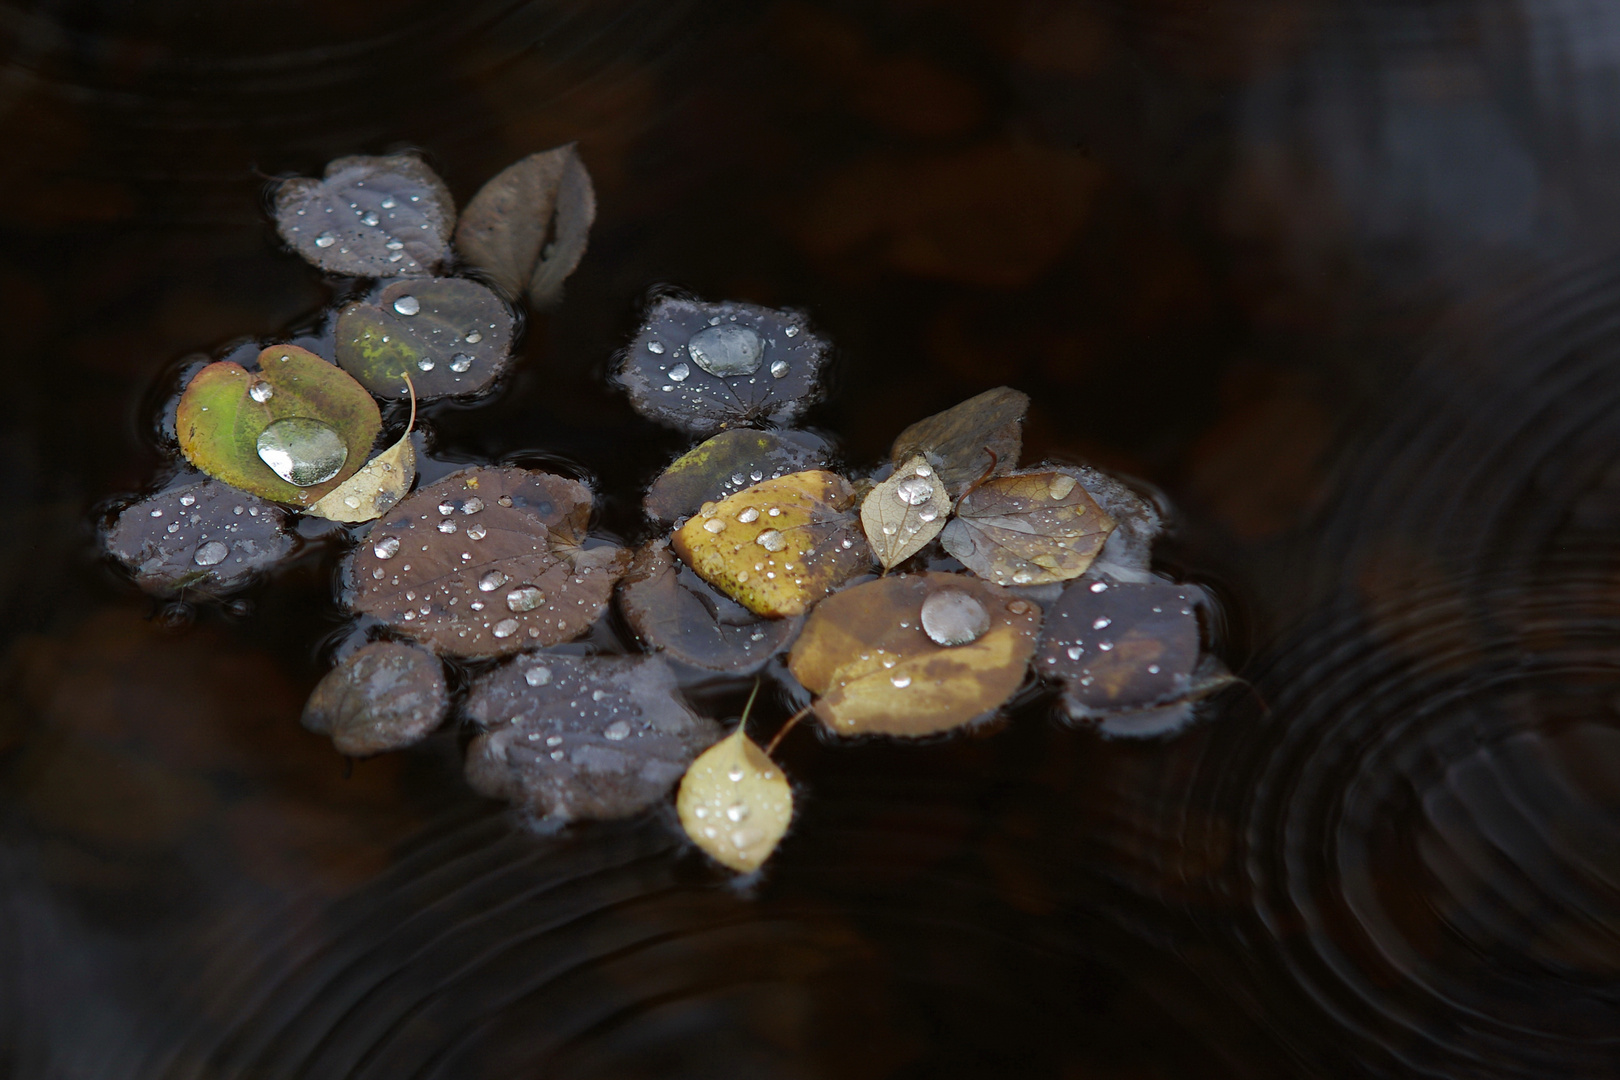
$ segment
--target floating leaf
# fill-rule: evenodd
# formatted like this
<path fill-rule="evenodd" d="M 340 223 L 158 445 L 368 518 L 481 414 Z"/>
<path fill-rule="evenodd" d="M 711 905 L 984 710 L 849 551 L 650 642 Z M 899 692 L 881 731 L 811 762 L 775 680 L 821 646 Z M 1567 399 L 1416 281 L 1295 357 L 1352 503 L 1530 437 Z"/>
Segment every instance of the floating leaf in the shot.
<path fill-rule="evenodd" d="M 734 732 L 701 754 L 686 771 L 677 796 L 676 807 L 684 831 L 703 851 L 729 869 L 740 872 L 756 871 L 773 852 L 786 831 L 793 814 L 793 792 L 780 768 L 746 735 L 741 722 Z"/>
<path fill-rule="evenodd" d="M 1037 606 L 996 586 L 960 574 L 926 573 L 877 579 L 839 592 L 816 605 L 789 657 L 789 667 L 802 684 L 818 696 L 813 712 L 829 730 L 843 736 L 876 733 L 919 737 L 959 727 L 995 710 L 1017 690 L 1024 678 L 1042 620 Z"/>
<path fill-rule="evenodd" d="M 790 431 L 777 433 L 747 429 L 732 429 L 713 436 L 676 460 L 652 485 L 643 501 L 647 514 L 656 520 L 675 521 L 697 512 L 704 503 L 724 498 L 758 482 L 817 467 L 827 460 L 826 444 L 812 435 Z"/>
<path fill-rule="evenodd" d="M 861 520 L 872 549 L 884 569 L 888 570 L 918 552 L 943 530 L 951 505 L 949 495 L 933 468 L 919 455 L 908 460 L 887 479 L 873 488 L 862 502 Z"/>
<path fill-rule="evenodd" d="M 485 730 L 469 746 L 465 773 L 472 787 L 488 797 L 508 799 L 536 814 L 561 820 L 615 818 L 632 815 L 663 798 L 699 752 L 720 737 L 717 723 L 693 713 L 678 697 L 674 672 L 658 657 L 587 656 L 579 657 L 536 654 L 518 658 L 475 680 L 466 713 Z"/>
<path fill-rule="evenodd" d="M 1084 573 L 1104 544 L 1115 524 L 1070 472 L 1041 471 L 991 479 L 962 495 L 954 518 L 944 529 L 940 537 L 945 550 L 979 575 L 1000 584 L 1035 585 L 1072 579 Z"/>
<path fill-rule="evenodd" d="M 508 367 L 514 327 L 513 315 L 498 295 L 476 282 L 452 277 L 397 281 L 384 288 L 375 302 L 354 303 L 343 309 L 334 328 L 336 362 L 377 397 L 403 397 L 405 373 L 411 377 L 421 400 L 473 394 L 484 389 Z"/>
<path fill-rule="evenodd" d="M 211 478 L 158 494 L 125 508 L 107 533 L 106 549 L 133 572 L 137 584 L 151 593 L 166 594 L 185 589 L 224 592 L 250 582 L 256 574 L 288 556 L 297 547 L 297 540 L 286 531 L 288 515 L 280 507 Z"/>
<path fill-rule="evenodd" d="M 285 241 L 309 262 L 332 273 L 369 278 L 429 274 L 448 254 L 450 232 L 455 219 L 454 201 L 442 181 L 416 156 L 400 155 L 383 157 L 354 156 L 335 159 L 326 166 L 324 179 L 294 178 L 282 182 L 276 192 L 275 209 L 278 230 Z"/>
<path fill-rule="evenodd" d="M 516 468 L 474 468 L 456 473 L 408 497 L 375 524 L 365 542 L 348 558 L 347 575 L 353 606 L 440 651 L 467 657 L 489 657 L 569 640 L 584 632 L 603 612 L 629 555 L 616 545 L 584 546 L 591 505 L 590 489 L 572 479 Z"/>
<path fill-rule="evenodd" d="M 301 724 L 310 731 L 330 736 L 338 752 L 351 757 L 363 757 L 416 744 L 441 725 L 449 709 L 449 698 L 442 664 L 436 656 L 420 648 L 395 642 L 375 642 L 362 647 L 335 667 L 317 685 L 304 707 Z"/>
<path fill-rule="evenodd" d="M 791 423 L 822 394 L 819 378 L 828 350 L 826 343 L 808 332 L 800 314 L 741 303 L 703 303 L 676 297 L 659 299 L 626 352 L 615 378 L 642 415 L 692 434 L 707 435 L 724 428 L 748 425 L 768 419 L 784 424 Z"/>
<path fill-rule="evenodd" d="M 757 614 L 775 617 L 801 614 L 834 587 L 870 565 L 871 554 L 849 508 L 855 499 L 848 483 L 834 473 L 813 469 L 758 483 L 717 503 L 707 504 L 672 536 L 673 549 L 705 580 Z"/>
<path fill-rule="evenodd" d="M 763 619 L 711 587 L 672 555 L 667 541 L 657 540 L 643 547 L 634 558 L 620 588 L 620 606 L 630 626 L 641 641 L 686 664 L 712 671 L 743 672 L 754 670 L 788 646 L 803 624 L 801 618 Z"/>
<path fill-rule="evenodd" d="M 1156 507 L 1119 479 L 1090 466 L 1078 466 L 1070 470 L 1097 503 L 1115 522 L 1115 527 L 1093 565 L 1093 570 L 1104 570 L 1115 579 L 1147 582 L 1158 580 L 1151 572 L 1153 542 L 1163 529 L 1162 519 Z"/>
<path fill-rule="evenodd" d="M 895 441 L 891 457 L 897 467 L 919 454 L 927 456 L 954 497 L 991 467 L 993 452 L 998 473 L 1015 468 L 1022 448 L 1022 422 L 1030 403 L 1026 394 L 1007 387 L 998 387 L 980 394 L 942 412 L 919 421 L 906 428 Z"/>
<path fill-rule="evenodd" d="M 259 372 L 250 372 L 237 363 L 222 360 L 202 368 L 186 387 L 176 411 L 176 430 L 183 454 L 197 468 L 248 492 L 285 503 L 310 504 L 355 473 L 363 464 L 381 427 L 380 413 L 370 394 L 342 370 L 301 348 L 280 344 L 259 353 Z"/>
<path fill-rule="evenodd" d="M 416 398 L 412 393 L 410 418 L 405 432 L 397 442 L 377 455 L 357 472 L 310 507 L 311 515 L 346 523 L 356 523 L 373 520 L 398 503 L 414 482 L 416 474 L 415 452 L 410 439 L 416 416 Z M 407 376 L 404 380 L 409 391 L 412 384 Z"/>
<path fill-rule="evenodd" d="M 588 173 L 573 143 L 529 156 L 503 170 L 485 184 L 466 207 L 456 231 L 456 246 L 466 259 L 486 272 L 514 298 L 526 292 L 537 306 L 555 303 L 560 297 L 563 281 L 574 271 L 583 256 L 596 210 L 594 190 Z"/>

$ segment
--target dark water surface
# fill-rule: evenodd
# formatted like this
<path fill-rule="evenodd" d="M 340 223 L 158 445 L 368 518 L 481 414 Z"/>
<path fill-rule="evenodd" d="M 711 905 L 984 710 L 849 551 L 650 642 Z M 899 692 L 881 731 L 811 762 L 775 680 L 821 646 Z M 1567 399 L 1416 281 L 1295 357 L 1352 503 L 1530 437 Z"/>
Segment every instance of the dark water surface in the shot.
<path fill-rule="evenodd" d="M 409 1077 L 1617 1077 L 1620 1062 L 1620 6 L 1598 0 L 960 0 L 823 3 L 192 0 L 46 0 L 0 8 L 0 325 L 4 690 L 0 697 L 0 1078 Z M 94 525 L 107 500 L 148 489 L 168 467 L 154 419 L 186 355 L 296 328 L 331 299 L 318 273 L 279 247 L 263 210 L 267 177 L 315 173 L 333 156 L 419 147 L 463 201 L 511 159 L 575 138 L 596 176 L 602 217 L 563 308 L 530 320 L 517 373 L 501 397 L 426 410 L 437 458 L 561 463 L 595 477 L 607 497 L 603 528 L 637 539 L 639 490 L 684 443 L 635 416 L 602 377 L 651 286 L 805 309 L 841 348 L 834 393 L 811 417 L 856 468 L 876 461 L 903 424 L 1001 382 L 1034 396 L 1026 456 L 1087 460 L 1157 484 L 1180 511 L 1164 567 L 1214 586 L 1230 610 L 1224 653 L 1255 689 L 1220 697 L 1199 726 L 1164 741 L 1107 741 L 1027 707 L 992 732 L 927 746 L 784 744 L 801 816 L 761 883 L 740 892 L 679 840 L 668 816 L 534 837 L 464 788 L 455 733 L 353 771 L 296 719 L 343 631 L 327 542 L 234 605 L 154 605 L 96 557 Z"/>

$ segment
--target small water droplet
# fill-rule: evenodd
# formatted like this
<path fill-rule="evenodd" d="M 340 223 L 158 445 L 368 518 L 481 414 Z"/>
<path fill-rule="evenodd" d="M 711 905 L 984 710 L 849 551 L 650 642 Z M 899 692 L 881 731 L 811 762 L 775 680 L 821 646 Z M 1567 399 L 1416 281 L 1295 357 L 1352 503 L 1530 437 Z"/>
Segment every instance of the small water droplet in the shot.
<path fill-rule="evenodd" d="M 476 330 L 472 330 L 466 334 L 464 340 L 470 344 L 478 344 L 482 339 L 482 333 Z"/>
<path fill-rule="evenodd" d="M 733 765 L 728 769 L 727 778 L 733 782 L 741 782 L 744 777 L 745 772 L 741 765 Z"/>
<path fill-rule="evenodd" d="M 376 541 L 373 546 L 374 555 L 379 559 L 390 559 L 397 554 L 401 546 L 399 538 L 395 536 L 385 536 Z"/>
<path fill-rule="evenodd" d="M 1028 602 L 1021 600 L 1015 600 L 1008 603 L 1007 609 L 1010 613 L 1020 615 L 1027 613 L 1031 610 L 1031 606 Z"/>
<path fill-rule="evenodd" d="M 1021 569 L 1012 573 L 1011 580 L 1016 584 L 1029 584 L 1033 579 L 1033 575 L 1029 570 Z"/>
<path fill-rule="evenodd" d="M 1112 620 L 1106 616 L 1100 616 L 1093 621 L 1093 629 L 1101 630 L 1110 625 Z"/>
<path fill-rule="evenodd" d="M 929 523 L 937 519 L 938 515 L 938 510 L 931 506 L 928 506 L 918 511 L 918 517 L 921 522 Z"/>
<path fill-rule="evenodd" d="M 915 467 L 914 472 L 916 476 L 923 477 L 928 477 L 932 475 L 932 470 L 927 464 L 920 464 Z"/>
<path fill-rule="evenodd" d="M 1107 652 L 1112 650 L 1114 646 L 1112 642 L 1103 641 L 1098 643 L 1097 648 L 1101 651 Z"/>
<path fill-rule="evenodd" d="M 525 612 L 533 610 L 545 602 L 545 595 L 540 589 L 531 584 L 526 584 L 509 592 L 506 597 L 506 605 L 512 612 Z"/>
<path fill-rule="evenodd" d="M 770 372 L 772 376 L 779 379 L 784 377 L 788 374 L 789 366 L 785 360 L 776 360 L 770 366 Z"/>
<path fill-rule="evenodd" d="M 719 518 L 712 518 L 705 522 L 703 528 L 710 533 L 720 533 L 725 527 L 725 521 Z"/>
<path fill-rule="evenodd" d="M 1161 666 L 1157 664 L 1152 664 L 1148 666 L 1147 671 L 1151 674 L 1159 674 L 1161 670 Z"/>
<path fill-rule="evenodd" d="M 344 505 L 351 509 L 358 509 L 361 504 L 361 500 L 358 496 L 352 495 L 348 495 L 343 498 Z"/>
<path fill-rule="evenodd" d="M 766 514 L 771 517 L 775 517 L 780 516 L 781 510 L 777 507 L 769 507 Z"/>
<path fill-rule="evenodd" d="M 1076 485 L 1076 481 L 1073 477 L 1061 473 L 1054 476 L 1049 485 L 1050 497 L 1055 500 L 1063 499 L 1070 494 Z"/>
<path fill-rule="evenodd" d="M 726 818 L 735 823 L 743 822 L 750 814 L 750 809 L 746 803 L 739 801 L 734 803 L 725 810 Z"/>
<path fill-rule="evenodd" d="M 548 684 L 552 678 L 552 672 L 548 667 L 538 666 L 528 669 L 525 673 L 525 680 L 528 685 L 536 687 Z M 556 744 L 548 739 L 548 745 L 556 745 L 562 740 L 558 739 Z"/>
<path fill-rule="evenodd" d="M 187 493 L 180 496 L 179 501 L 180 505 L 189 507 L 195 504 L 197 498 L 191 493 Z"/>
<path fill-rule="evenodd" d="M 436 364 L 432 357 L 423 356 L 417 362 L 418 369 L 425 372 L 435 369 Z"/>
<path fill-rule="evenodd" d="M 665 351 L 665 347 L 662 342 L 652 340 L 647 343 L 648 352 L 662 355 Z"/>
<path fill-rule="evenodd" d="M 360 219 L 363 224 L 369 227 L 374 227 L 380 223 L 380 216 L 374 211 L 369 211 L 362 215 Z"/>
<path fill-rule="evenodd" d="M 274 388 L 267 380 L 256 380 L 249 388 L 249 397 L 256 402 L 263 403 L 269 401 L 274 395 Z"/>
<path fill-rule="evenodd" d="M 732 324 L 708 327 L 694 335 L 687 344 L 688 353 L 697 365 L 712 375 L 726 377 L 750 374 L 759 369 L 764 349 L 759 337 L 752 329 Z"/>
<path fill-rule="evenodd" d="M 1067 655 L 1070 660 L 1077 660 L 1081 657 L 1083 650 L 1080 645 L 1068 646 L 1066 651 Z"/>
<path fill-rule="evenodd" d="M 788 326 L 784 332 L 787 337 L 792 338 L 797 336 L 800 331 L 800 327 L 794 326 Z"/>
<path fill-rule="evenodd" d="M 405 295 L 396 299 L 393 304 L 394 310 L 401 315 L 410 316 L 417 314 L 420 310 L 420 302 L 415 296 Z"/>
<path fill-rule="evenodd" d="M 759 533 L 756 539 L 756 543 L 768 551 L 775 552 L 785 550 L 786 542 L 781 532 L 774 529 L 768 529 Z"/>
<path fill-rule="evenodd" d="M 468 354 L 462 353 L 458 353 L 453 356 L 449 366 L 451 371 L 458 373 L 463 373 L 469 370 L 473 362 L 473 358 Z"/>
<path fill-rule="evenodd" d="M 760 515 L 756 507 L 747 507 L 738 514 L 737 521 L 744 523 L 751 523 L 757 520 Z"/>
<path fill-rule="evenodd" d="M 672 367 L 668 373 L 670 380 L 677 383 L 683 382 L 690 376 L 691 372 L 690 367 L 684 363 L 680 363 Z"/>
<path fill-rule="evenodd" d="M 338 432 L 320 421 L 305 417 L 290 417 L 276 421 L 265 428 L 257 438 L 257 455 L 282 479 L 299 487 L 311 487 L 332 479 L 341 471 L 347 458 L 348 449 Z"/>
<path fill-rule="evenodd" d="M 482 511 L 485 507 L 484 502 L 476 495 L 465 500 L 461 508 L 462 513 L 468 515 L 476 514 Z"/>
<path fill-rule="evenodd" d="M 323 249 L 331 247 L 336 241 L 336 237 L 331 232 L 325 232 L 316 237 L 314 242 L 317 247 Z"/>
<path fill-rule="evenodd" d="M 225 559 L 229 553 L 228 546 L 217 540 L 208 542 L 198 547 L 194 554 L 194 562 L 200 566 L 211 566 L 217 564 Z"/>
<path fill-rule="evenodd" d="M 457 523 L 452 519 L 447 518 L 438 523 L 437 528 L 438 531 L 445 534 L 454 534 L 457 530 Z"/>
<path fill-rule="evenodd" d="M 492 629 L 493 636 L 497 638 L 505 638 L 510 636 L 517 631 L 519 624 L 517 619 L 507 619 L 499 622 Z"/>
<path fill-rule="evenodd" d="M 483 539 L 487 534 L 487 529 L 482 523 L 475 523 L 467 528 L 465 535 L 470 539 L 475 541 Z"/>
<path fill-rule="evenodd" d="M 1090 587 L 1090 591 L 1094 593 L 1101 593 L 1107 590 L 1108 584 L 1102 581 L 1096 581 Z"/>
<path fill-rule="evenodd" d="M 393 209 L 397 204 L 396 200 L 391 196 L 386 196 L 380 204 L 383 209 Z"/>
<path fill-rule="evenodd" d="M 602 731 L 605 738 L 614 741 L 621 741 L 627 738 L 631 732 L 630 724 L 623 720 L 613 722 Z"/>

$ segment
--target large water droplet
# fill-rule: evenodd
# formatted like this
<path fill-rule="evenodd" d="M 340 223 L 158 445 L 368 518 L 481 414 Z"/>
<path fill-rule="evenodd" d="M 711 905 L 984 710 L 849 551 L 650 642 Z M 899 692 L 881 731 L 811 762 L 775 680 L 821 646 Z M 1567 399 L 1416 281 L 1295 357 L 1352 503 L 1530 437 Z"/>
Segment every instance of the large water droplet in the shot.
<path fill-rule="evenodd" d="M 194 554 L 194 562 L 200 566 L 211 566 L 217 564 L 225 559 L 229 552 L 228 546 L 219 541 L 210 541 L 197 548 Z"/>
<path fill-rule="evenodd" d="M 483 575 L 478 582 L 479 591 L 492 592 L 506 583 L 508 579 L 503 573 L 497 570 L 491 570 Z"/>
<path fill-rule="evenodd" d="M 770 366 L 770 372 L 773 377 L 780 379 L 786 376 L 789 370 L 789 364 L 784 360 L 776 360 Z"/>
<path fill-rule="evenodd" d="M 1051 498 L 1055 500 L 1061 500 L 1070 494 L 1076 485 L 1076 481 L 1073 477 L 1061 473 L 1054 476 L 1049 485 L 1049 493 Z"/>
<path fill-rule="evenodd" d="M 723 324 L 702 330 L 691 338 L 687 346 L 693 361 L 710 374 L 723 377 L 751 374 L 759 368 L 763 353 L 762 342 L 752 329 L 732 324 Z"/>
<path fill-rule="evenodd" d="M 957 646 L 971 643 L 983 635 L 990 627 L 990 617 L 983 605 L 972 595 L 958 589 L 942 589 L 931 594 L 923 603 L 921 609 L 921 624 L 927 636 L 936 643 L 945 646 Z"/>
<path fill-rule="evenodd" d="M 933 487 L 926 478 L 918 477 L 911 477 L 899 483 L 895 488 L 895 495 L 903 503 L 913 506 L 920 505 L 929 501 L 933 498 Z"/>
<path fill-rule="evenodd" d="M 526 584 L 506 594 L 506 605 L 512 612 L 525 612 L 533 610 L 545 602 L 545 595 L 539 588 L 530 584 Z"/>
<path fill-rule="evenodd" d="M 394 301 L 393 306 L 396 312 L 402 315 L 411 316 L 417 314 L 420 310 L 420 302 L 415 296 L 406 295 L 398 298 Z"/>
<path fill-rule="evenodd" d="M 261 459 L 282 479 L 299 487 L 311 487 L 332 479 L 342 470 L 349 450 L 338 432 L 321 421 L 304 417 L 289 417 L 275 422 L 266 427 L 257 439 L 257 452 Z"/>

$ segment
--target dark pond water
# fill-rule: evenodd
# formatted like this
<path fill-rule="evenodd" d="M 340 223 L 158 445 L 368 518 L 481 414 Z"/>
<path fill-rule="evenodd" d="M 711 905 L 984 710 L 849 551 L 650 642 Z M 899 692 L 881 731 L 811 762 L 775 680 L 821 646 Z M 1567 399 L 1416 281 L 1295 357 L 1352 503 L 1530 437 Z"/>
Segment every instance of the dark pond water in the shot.
<path fill-rule="evenodd" d="M 1609 1077 L 1620 1075 L 1620 33 L 1620 7 L 1595 0 L 657 2 L 40 2 L 0 8 L 0 365 L 6 392 L 0 580 L 6 637 L 0 715 L 0 1078 L 420 1077 Z M 808 310 L 841 349 L 833 395 L 810 418 L 856 466 L 878 460 L 901 425 L 999 383 L 1033 395 L 1027 456 L 1091 461 L 1160 486 L 1180 513 L 1163 567 L 1214 587 L 1229 609 L 1224 655 L 1251 683 L 1173 739 L 1110 742 L 1027 708 L 990 733 L 927 746 L 783 744 L 802 814 L 761 883 L 739 891 L 681 842 L 666 816 L 532 837 L 462 784 L 455 734 L 353 771 L 296 720 L 345 625 L 331 600 L 335 551 L 322 545 L 235 604 L 166 608 L 142 597 L 96 555 L 94 525 L 107 500 L 148 489 L 166 465 L 153 418 L 185 356 L 296 328 L 331 299 L 319 274 L 280 248 L 263 210 L 267 177 L 315 173 L 332 156 L 419 147 L 462 199 L 520 155 L 577 138 L 594 173 L 603 210 L 563 307 L 529 322 L 517 373 L 501 397 L 425 413 L 437 459 L 560 464 L 595 477 L 607 497 L 603 527 L 636 536 L 639 490 L 685 443 L 635 416 L 603 377 L 652 286 Z"/>

